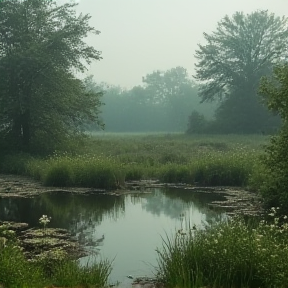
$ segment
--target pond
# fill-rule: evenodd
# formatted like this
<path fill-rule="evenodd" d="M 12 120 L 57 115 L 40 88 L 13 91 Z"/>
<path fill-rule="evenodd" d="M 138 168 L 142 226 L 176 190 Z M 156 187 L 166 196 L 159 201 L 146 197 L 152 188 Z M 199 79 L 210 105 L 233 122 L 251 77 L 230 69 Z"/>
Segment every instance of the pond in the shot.
<path fill-rule="evenodd" d="M 93 257 L 85 257 L 81 259 L 82 264 L 95 259 L 106 259 L 113 260 L 113 268 L 110 278 L 111 283 L 119 282 L 124 284 L 131 280 L 127 278 L 128 274 L 134 277 L 145 276 L 153 276 L 154 268 L 157 264 L 157 254 L 155 249 L 161 247 L 163 238 L 173 235 L 177 229 L 186 229 L 188 225 L 202 226 L 208 222 L 218 220 L 225 214 L 209 209 L 207 203 L 216 200 L 223 200 L 223 195 L 215 193 L 205 193 L 176 188 L 155 188 L 148 190 L 130 194 L 116 195 L 95 194 L 85 195 L 61 192 L 55 193 L 45 193 L 33 198 L 6 198 L 0 199 L 0 219 L 21 222 L 29 223 L 30 227 L 39 227 L 39 218 L 44 214 L 52 217 L 49 227 L 67 229 L 93 253 Z"/>

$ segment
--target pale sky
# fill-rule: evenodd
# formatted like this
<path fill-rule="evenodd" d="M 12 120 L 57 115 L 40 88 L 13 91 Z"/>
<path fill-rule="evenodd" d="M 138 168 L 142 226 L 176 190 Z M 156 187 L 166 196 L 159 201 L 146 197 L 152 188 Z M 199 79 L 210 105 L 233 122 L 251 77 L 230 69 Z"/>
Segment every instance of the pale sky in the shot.
<path fill-rule="evenodd" d="M 142 84 L 142 76 L 157 70 L 166 70 L 177 66 L 181 66 L 187 69 L 192 76 L 195 60 L 194 55 L 198 43 L 204 44 L 203 32 L 215 31 L 217 23 L 226 15 L 232 16 L 237 10 L 246 13 L 264 9 L 274 13 L 279 16 L 288 16 L 288 0 L 78 0 L 79 4 L 77 11 L 91 15 L 90 24 L 101 32 L 100 35 L 87 38 L 87 42 L 102 52 L 103 59 L 92 64 L 86 75 L 92 74 L 97 82 L 103 82 L 129 88 Z"/>

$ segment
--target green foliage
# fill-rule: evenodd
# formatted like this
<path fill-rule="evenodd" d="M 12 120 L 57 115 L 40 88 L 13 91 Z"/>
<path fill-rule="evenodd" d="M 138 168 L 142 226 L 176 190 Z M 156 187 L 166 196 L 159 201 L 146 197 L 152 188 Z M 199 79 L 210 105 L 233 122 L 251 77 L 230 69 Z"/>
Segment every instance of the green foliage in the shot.
<path fill-rule="evenodd" d="M 266 148 L 266 152 L 262 160 L 265 168 L 265 180 L 261 186 L 260 189 L 264 198 L 265 204 L 269 207 L 278 205 L 285 214 L 288 210 L 288 151 L 287 147 L 288 135 L 288 111 L 287 107 L 288 95 L 288 64 L 286 63 L 275 67 L 273 76 L 270 78 L 263 78 L 258 92 L 264 97 L 264 100 L 267 104 L 268 108 L 280 115 L 283 121 L 283 124 L 279 134 L 271 138 L 270 144 Z"/>
<path fill-rule="evenodd" d="M 106 260 L 98 261 L 91 265 L 81 266 L 77 261 L 70 259 L 69 255 L 62 248 L 55 247 L 48 251 L 44 251 L 28 261 L 24 256 L 23 249 L 20 247 L 14 231 L 7 229 L 7 226 L 1 224 L 0 229 L 0 285 L 9 288 L 34 288 L 39 287 L 43 288 L 45 284 L 52 284 L 59 286 L 74 286 L 81 285 L 85 286 L 101 287 L 107 284 L 108 277 L 111 272 L 111 263 Z M 38 220 L 46 230 L 46 225 L 50 222 L 50 218 L 44 215 Z"/>
<path fill-rule="evenodd" d="M 100 126 L 99 111 L 101 93 L 96 93 L 86 88 L 92 79 L 81 81 L 74 76 L 74 72 L 83 72 L 91 61 L 100 59 L 100 53 L 85 43 L 83 39 L 90 33 L 100 33 L 88 25 L 90 17 L 86 15 L 77 16 L 74 8 L 76 4 L 68 3 L 58 7 L 55 1 L 43 0 L 29 0 L 19 1 L 13 0 L 11 1 L 0 1 L 0 20 L 2 29 L 0 33 L 0 72 L 1 76 L 0 87 L 0 133 L 3 141 L 2 148 L 33 152 L 51 152 L 60 145 L 70 140 L 71 136 L 80 133 L 84 123 L 96 122 Z"/>
<path fill-rule="evenodd" d="M 207 130 L 209 123 L 205 118 L 204 115 L 196 111 L 192 111 L 191 115 L 189 117 L 188 123 L 188 127 L 186 131 L 187 134 L 203 134 L 207 133 Z"/>
<path fill-rule="evenodd" d="M 271 138 L 269 146 L 266 147 L 265 154 L 262 159 L 262 161 L 265 167 L 264 176 L 265 179 L 259 189 L 264 199 L 264 203 L 265 203 L 267 207 L 275 206 L 280 207 L 283 213 L 286 213 L 288 210 L 288 171 L 288 152 L 287 148 L 288 134 L 288 129 L 287 124 L 283 126 L 279 134 Z"/>
<path fill-rule="evenodd" d="M 229 98 L 224 101 L 215 112 L 215 121 L 211 123 L 207 130 L 211 133 L 233 133 L 250 134 L 257 133 L 266 134 L 271 134 L 275 133 L 281 124 L 281 119 L 274 114 L 270 113 L 266 107 L 261 102 L 259 96 L 252 97 L 248 94 L 235 93 L 237 92 L 231 94 Z"/>
<path fill-rule="evenodd" d="M 27 163 L 32 159 L 30 155 L 25 153 L 18 153 L 14 154 L 10 154 L 0 157 L 0 171 L 1 173 L 12 174 L 26 174 L 26 171 Z"/>
<path fill-rule="evenodd" d="M 33 176 L 35 170 L 41 171 L 40 178 L 46 186 L 56 186 L 65 187 L 69 186 L 92 187 L 106 189 L 114 189 L 120 186 L 123 182 L 124 176 L 121 170 L 121 165 L 117 161 L 113 161 L 111 158 L 91 155 L 87 155 L 71 157 L 67 155 L 57 156 L 56 154 L 55 156 L 43 161 L 30 162 L 28 170 Z"/>
<path fill-rule="evenodd" d="M 44 280 L 41 268 L 34 265 L 30 263 L 24 258 L 23 253 L 20 248 L 14 243 L 10 243 L 4 248 L 0 246 L 0 283 L 4 285 L 4 287 L 9 288 L 26 288 L 30 287 L 33 288 L 44 287 L 45 280 Z"/>
<path fill-rule="evenodd" d="M 261 287 L 286 287 L 288 278 L 288 264 L 286 260 L 288 256 L 288 227 L 287 223 L 279 224 L 279 219 L 275 215 L 275 208 L 271 214 L 274 219 L 270 222 L 261 221 L 260 224 L 253 223 L 248 225 L 241 219 L 228 220 L 209 226 L 204 230 L 200 230 L 194 227 L 188 231 L 179 230 L 175 237 L 169 238 L 163 240 L 163 248 L 157 250 L 158 254 L 158 278 L 170 287 Z"/>
<path fill-rule="evenodd" d="M 253 171 L 253 167 L 257 165 L 258 159 L 257 154 L 253 153 L 248 153 L 214 152 L 193 161 L 185 165 L 167 164 L 159 169 L 159 179 L 164 182 L 173 183 L 186 183 L 211 186 L 246 186 Z"/>
<path fill-rule="evenodd" d="M 106 131 L 123 132 L 137 132 L 180 131 L 184 131 L 187 123 L 187 119 L 192 109 L 200 112 L 211 118 L 217 105 L 210 103 L 200 104 L 199 98 L 197 94 L 197 87 L 183 67 L 176 67 L 165 71 L 158 70 L 146 75 L 143 79 L 143 86 L 136 86 L 129 90 L 118 87 L 101 84 L 97 87 L 95 91 L 105 91 L 103 98 L 105 105 L 102 109 L 102 116 L 105 123 L 105 127 Z M 89 129 L 95 129 L 94 126 Z"/>
<path fill-rule="evenodd" d="M 114 136 L 94 137 L 86 142 L 86 147 L 76 155 L 65 153 L 56 154 L 46 159 L 27 157 L 16 155 L 12 158 L 14 162 L 10 162 L 11 156 L 4 157 L 0 165 L 0 172 L 11 172 L 29 175 L 48 186 L 67 186 L 90 187 L 106 189 L 114 189 L 124 187 L 125 181 L 145 179 L 158 179 L 162 181 L 171 183 L 178 182 L 199 185 L 227 185 L 244 186 L 248 185 L 254 188 L 259 185 L 260 178 L 256 176 L 259 170 L 259 154 L 263 151 L 262 144 L 267 142 L 264 136 L 220 136 L 216 135 L 210 136 L 199 135 L 195 136 L 172 135 L 122 136 Z M 11 170 L 10 166 L 17 168 L 20 163 L 21 169 Z"/>
<path fill-rule="evenodd" d="M 272 71 L 273 65 L 282 58 L 286 58 L 286 40 L 288 36 L 288 28 L 287 17 L 280 18 L 266 11 L 257 11 L 246 15 L 241 12 L 237 12 L 231 17 L 226 16 L 218 23 L 216 31 L 210 34 L 204 33 L 207 45 L 200 45 L 195 55 L 198 59 L 195 78 L 203 84 L 199 86 L 199 95 L 203 101 L 212 101 L 216 99 L 220 99 L 221 103 L 216 115 L 216 126 L 211 128 L 212 131 L 216 129 L 218 133 L 259 133 L 260 131 L 269 132 L 279 126 L 279 119 L 274 119 L 264 106 L 260 103 L 257 93 L 257 89 L 260 78 L 264 75 L 269 75 Z"/>
<path fill-rule="evenodd" d="M 4 247 L 0 246 L 0 263 L 1 267 L 0 272 L 0 284 L 2 284 L 8 288 L 42 288 L 46 285 L 52 285 L 71 287 L 82 285 L 86 287 L 90 286 L 97 287 L 104 287 L 107 283 L 108 277 L 111 272 L 111 263 L 105 260 L 96 263 L 90 266 L 81 266 L 77 261 L 69 259 L 66 254 L 61 253 L 61 250 L 49 251 L 46 253 L 42 253 L 40 257 L 29 261 L 25 260 L 22 249 L 12 242 Z"/>
<path fill-rule="evenodd" d="M 111 264 L 106 261 L 102 261 L 96 264 L 91 265 L 81 266 L 75 261 L 67 261 L 55 266 L 55 272 L 53 276 L 53 283 L 58 286 L 73 287 L 77 285 L 82 285 L 85 287 L 93 286 L 98 287 L 104 287 L 107 283 L 108 277 L 111 272 Z"/>

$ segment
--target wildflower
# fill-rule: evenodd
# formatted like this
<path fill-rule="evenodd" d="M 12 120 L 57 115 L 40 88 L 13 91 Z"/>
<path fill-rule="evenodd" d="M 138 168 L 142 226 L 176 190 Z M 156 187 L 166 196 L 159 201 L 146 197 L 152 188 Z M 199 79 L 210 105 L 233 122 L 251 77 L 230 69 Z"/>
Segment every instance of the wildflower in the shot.
<path fill-rule="evenodd" d="M 218 241 L 217 238 L 216 240 L 215 238 L 214 241 L 217 245 Z"/>
<path fill-rule="evenodd" d="M 279 220 L 279 218 L 274 218 L 274 223 L 277 224 L 278 224 Z"/>
<path fill-rule="evenodd" d="M 286 220 L 287 219 L 287 215 L 286 215 L 282 218 Z"/>
<path fill-rule="evenodd" d="M 45 226 L 51 221 L 51 217 L 49 217 L 46 215 L 41 215 L 43 216 L 39 219 L 39 223 Z"/>

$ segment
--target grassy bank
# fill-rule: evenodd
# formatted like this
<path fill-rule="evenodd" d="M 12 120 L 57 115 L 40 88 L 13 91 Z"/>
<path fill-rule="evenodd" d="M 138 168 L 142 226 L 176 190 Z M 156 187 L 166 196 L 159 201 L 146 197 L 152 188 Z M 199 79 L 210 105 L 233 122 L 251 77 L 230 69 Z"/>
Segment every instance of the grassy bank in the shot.
<path fill-rule="evenodd" d="M 8 230 L 5 225 L 0 225 L 0 286 L 7 288 L 25 288 L 61 287 L 104 287 L 107 283 L 108 277 L 111 271 L 111 264 L 107 260 L 101 261 L 93 261 L 93 265 L 80 266 L 78 262 L 69 258 L 69 256 L 60 248 L 49 251 L 43 251 L 39 255 L 28 260 L 26 256 L 30 254 L 24 253 L 22 248 L 13 230 Z"/>
<path fill-rule="evenodd" d="M 157 250 L 159 258 L 158 280 L 164 283 L 169 287 L 247 287 L 287 287 L 288 275 L 288 226 L 283 217 L 279 220 L 275 215 L 275 209 L 270 215 L 275 218 L 268 222 L 262 220 L 259 224 L 248 224 L 240 219 L 236 219 L 212 225 L 203 230 L 192 229 L 188 231 L 180 231 L 173 237 L 169 237 L 163 240 L 163 247 Z"/>
<path fill-rule="evenodd" d="M 106 261 L 102 261 L 90 266 L 81 266 L 75 261 L 67 259 L 57 259 L 48 257 L 44 259 L 36 259 L 33 261 L 29 261 L 25 258 L 21 249 L 16 242 L 8 242 L 4 247 L 3 243 L 0 243 L 0 286 L 4 285 L 5 288 L 26 288 L 61 287 L 103 287 L 107 284 L 107 280 L 111 270 L 111 264 Z"/>
<path fill-rule="evenodd" d="M 15 173 L 29 175 L 49 186 L 79 186 L 112 189 L 123 186 L 125 181 L 156 178 L 163 182 L 179 182 L 200 185 L 223 185 L 246 186 L 254 171 L 258 170 L 258 157 L 262 150 L 267 138 L 260 136 L 236 136 L 232 135 L 226 136 L 198 136 L 190 137 L 178 134 L 142 135 L 125 135 L 94 136 L 86 141 L 77 151 L 57 152 L 47 158 L 37 158 L 23 154 L 2 156 L 0 167 L 1 173 Z"/>

